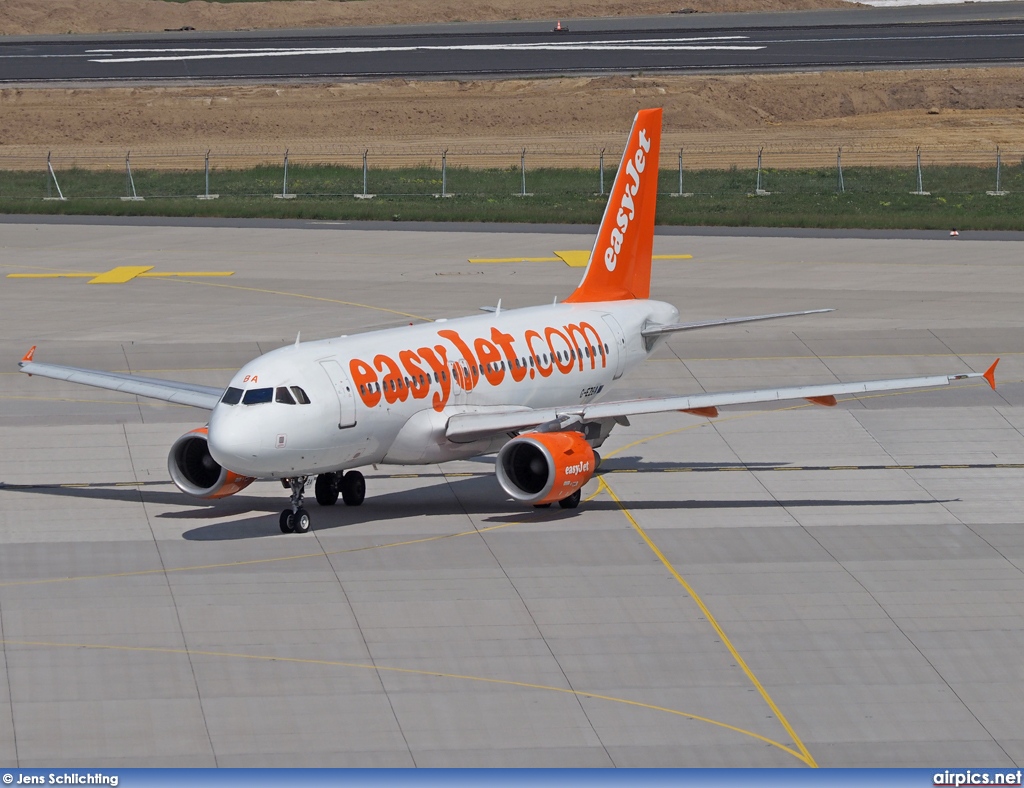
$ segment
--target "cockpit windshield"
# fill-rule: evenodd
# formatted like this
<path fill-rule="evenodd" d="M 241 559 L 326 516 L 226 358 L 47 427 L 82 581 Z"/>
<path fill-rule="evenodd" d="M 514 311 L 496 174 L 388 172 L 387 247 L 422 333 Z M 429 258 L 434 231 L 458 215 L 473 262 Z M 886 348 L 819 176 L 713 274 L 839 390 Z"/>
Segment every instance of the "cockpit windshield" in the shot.
<path fill-rule="evenodd" d="M 306 393 L 301 387 L 296 386 L 286 387 L 282 386 L 275 388 L 264 388 L 244 390 L 234 387 L 228 387 L 220 401 L 225 405 L 236 405 L 240 403 L 246 405 L 253 405 L 273 402 L 289 405 L 310 405 L 310 400 Z"/>
<path fill-rule="evenodd" d="M 242 401 L 244 405 L 252 405 L 272 402 L 273 397 L 273 388 L 248 389 L 244 394 Z"/>

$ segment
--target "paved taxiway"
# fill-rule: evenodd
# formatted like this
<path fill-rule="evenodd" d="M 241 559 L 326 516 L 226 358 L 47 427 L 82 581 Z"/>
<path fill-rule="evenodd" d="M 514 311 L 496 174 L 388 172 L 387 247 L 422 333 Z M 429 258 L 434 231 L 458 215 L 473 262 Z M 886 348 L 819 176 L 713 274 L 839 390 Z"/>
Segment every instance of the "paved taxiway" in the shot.
<path fill-rule="evenodd" d="M 314 531 L 305 537 L 278 533 L 281 487 L 264 482 L 215 506 L 186 499 L 168 483 L 165 454 L 175 437 L 204 421 L 203 413 L 17 374 L 15 361 L 34 343 L 38 359 L 219 384 L 252 355 L 287 342 L 476 311 L 502 297 L 506 309 L 567 295 L 581 274 L 559 263 L 472 265 L 467 258 L 550 255 L 554 249 L 588 248 L 591 235 L 379 231 L 68 224 L 0 224 L 3 273 L 102 272 L 118 266 L 151 265 L 154 272 L 234 272 L 231 277 L 137 278 L 118 285 L 87 285 L 85 279 L 0 279 L 0 587 L 0 765 L 798 766 L 1024 764 L 1022 649 L 1024 645 L 1024 532 L 1020 504 L 1024 465 L 1024 279 L 1021 242 L 780 238 L 662 236 L 654 251 L 694 258 L 656 264 L 654 294 L 678 305 L 686 319 L 834 306 L 836 314 L 677 336 L 619 390 L 624 396 L 983 369 L 1001 354 L 999 391 L 976 386 L 766 412 L 730 411 L 713 423 L 680 414 L 635 419 L 605 445 L 605 473 L 578 511 L 522 511 L 505 500 L 486 462 L 368 471 L 368 498 L 361 509 L 311 507 Z"/>

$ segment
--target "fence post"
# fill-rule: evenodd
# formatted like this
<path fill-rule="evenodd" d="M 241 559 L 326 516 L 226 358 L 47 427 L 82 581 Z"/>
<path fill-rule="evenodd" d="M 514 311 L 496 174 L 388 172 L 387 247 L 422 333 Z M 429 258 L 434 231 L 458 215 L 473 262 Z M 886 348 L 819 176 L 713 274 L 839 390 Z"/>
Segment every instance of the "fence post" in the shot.
<path fill-rule="evenodd" d="M 447 188 L 446 167 L 447 148 L 442 151 L 442 166 L 441 170 L 442 178 L 442 186 L 441 193 L 433 195 L 436 197 L 445 198 L 452 197 L 455 195 L 448 192 Z"/>
<path fill-rule="evenodd" d="M 996 187 L 994 191 L 986 191 L 987 195 L 994 196 L 1005 196 L 1008 192 L 1001 189 L 1001 152 L 999 146 L 996 147 Z"/>
<path fill-rule="evenodd" d="M 525 164 L 526 148 L 524 147 L 521 152 L 521 190 L 519 194 L 515 195 L 516 196 L 524 197 L 533 196 L 533 193 L 528 193 L 526 190 L 526 169 Z"/>
<path fill-rule="evenodd" d="M 600 196 L 604 196 L 605 192 L 604 183 L 604 158 L 605 150 L 603 147 L 600 152 L 599 163 L 599 174 Z"/>
<path fill-rule="evenodd" d="M 678 192 L 669 194 L 672 197 L 687 197 L 692 196 L 692 193 L 685 193 L 683 190 L 683 151 L 680 147 L 678 154 Z"/>
<path fill-rule="evenodd" d="M 763 145 L 759 149 L 757 159 L 757 177 L 756 186 L 754 194 L 757 196 L 769 196 L 771 193 L 762 188 L 762 163 Z"/>
<path fill-rule="evenodd" d="M 126 195 L 120 199 L 123 201 L 142 201 L 144 198 L 139 197 L 136 192 L 134 181 L 130 166 L 130 149 L 126 155 Z"/>
<path fill-rule="evenodd" d="M 284 156 L 283 175 L 283 182 L 282 193 L 273 195 L 274 198 L 283 199 L 293 199 L 297 196 L 294 194 L 289 194 L 287 188 L 289 157 L 289 149 L 286 149 Z"/>
<path fill-rule="evenodd" d="M 47 195 L 43 200 L 51 200 L 66 201 L 66 199 L 63 195 L 51 163 L 51 153 L 53 152 L 48 151 L 47 162 L 47 169 L 57 190 L 59 196 L 57 198 L 50 196 L 49 178 L 47 181 Z"/>
<path fill-rule="evenodd" d="M 210 171 L 209 164 L 210 154 L 210 150 L 207 150 L 205 157 L 204 169 L 205 181 L 205 191 L 203 195 L 197 195 L 197 199 L 206 200 L 218 199 L 220 195 L 216 194 L 211 195 L 209 191 Z"/>
<path fill-rule="evenodd" d="M 364 149 L 362 160 L 363 189 L 362 193 L 353 195 L 356 199 L 373 199 L 376 194 L 368 194 L 368 149 Z"/>
<path fill-rule="evenodd" d="M 916 150 L 917 185 L 917 190 L 911 192 L 911 194 L 921 196 L 929 196 L 931 192 L 923 191 L 923 182 L 922 175 L 920 146 L 918 146 Z"/>
<path fill-rule="evenodd" d="M 840 193 L 845 193 L 845 187 L 844 183 L 841 159 L 841 146 L 839 146 L 837 154 L 838 185 Z"/>

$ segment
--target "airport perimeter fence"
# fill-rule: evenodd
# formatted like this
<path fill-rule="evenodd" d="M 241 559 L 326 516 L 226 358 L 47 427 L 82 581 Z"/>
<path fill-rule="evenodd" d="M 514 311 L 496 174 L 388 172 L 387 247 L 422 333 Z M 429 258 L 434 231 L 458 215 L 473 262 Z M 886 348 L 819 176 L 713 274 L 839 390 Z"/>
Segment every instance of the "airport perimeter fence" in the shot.
<path fill-rule="evenodd" d="M 266 198 L 476 197 L 483 198 L 575 195 L 593 197 L 608 193 L 618 165 L 619 150 L 588 148 L 562 149 L 527 146 L 516 150 L 449 147 L 430 151 L 389 148 L 271 150 L 264 148 L 178 152 L 126 151 L 122 153 L 98 152 L 0 153 L 0 199 L 103 200 Z M 769 145 L 752 148 L 720 147 L 662 148 L 659 193 L 684 196 L 877 194 L 1000 195 L 1024 192 L 1024 149 L 903 148 L 870 146 L 785 148 Z"/>

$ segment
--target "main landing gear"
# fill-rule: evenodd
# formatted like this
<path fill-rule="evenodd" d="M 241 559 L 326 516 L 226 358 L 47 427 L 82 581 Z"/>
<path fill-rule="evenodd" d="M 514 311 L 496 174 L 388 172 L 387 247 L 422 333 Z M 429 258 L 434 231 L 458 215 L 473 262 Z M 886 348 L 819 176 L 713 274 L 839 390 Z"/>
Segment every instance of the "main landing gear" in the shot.
<path fill-rule="evenodd" d="M 345 473 L 333 472 L 324 473 L 317 476 L 314 486 L 315 498 L 320 506 L 333 506 L 340 496 L 346 505 L 355 506 L 362 504 L 365 498 L 366 488 L 365 478 L 361 472 L 353 470 Z M 282 533 L 307 533 L 310 529 L 310 516 L 302 506 L 305 488 L 309 479 L 308 475 L 282 480 L 283 485 L 291 489 L 290 508 L 281 511 L 279 524 Z"/>
<path fill-rule="evenodd" d="M 365 479 L 361 472 L 353 470 L 345 473 L 337 472 L 323 473 L 318 476 L 315 485 L 315 493 L 317 502 L 322 506 L 331 506 L 335 504 L 340 496 L 347 506 L 360 506 L 365 499 L 366 487 Z"/>

